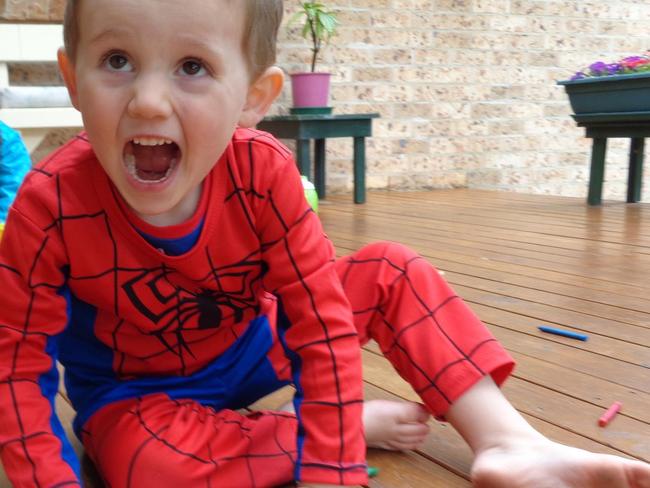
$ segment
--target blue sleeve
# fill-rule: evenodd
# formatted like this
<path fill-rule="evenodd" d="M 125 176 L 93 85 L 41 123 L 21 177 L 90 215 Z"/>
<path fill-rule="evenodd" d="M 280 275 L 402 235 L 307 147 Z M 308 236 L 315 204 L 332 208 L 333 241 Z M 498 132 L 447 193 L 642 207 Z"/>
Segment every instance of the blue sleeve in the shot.
<path fill-rule="evenodd" d="M 8 126 L 0 121 L 0 222 L 5 222 L 7 217 L 8 210 L 25 175 L 31 167 L 31 160 L 28 152 L 18 132 Z"/>

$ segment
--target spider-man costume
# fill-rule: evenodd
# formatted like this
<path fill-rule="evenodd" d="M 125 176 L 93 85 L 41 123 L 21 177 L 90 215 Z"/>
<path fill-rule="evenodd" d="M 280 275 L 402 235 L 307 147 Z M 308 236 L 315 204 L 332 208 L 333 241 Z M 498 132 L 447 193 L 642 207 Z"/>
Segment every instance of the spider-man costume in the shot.
<path fill-rule="evenodd" d="M 402 376 L 410 382 L 433 413 L 440 417 L 460 394 L 489 372 L 500 384 L 512 369 L 512 359 L 426 261 L 401 246 L 385 243 L 369 246 L 349 257 L 335 261 L 333 249 L 304 198 L 300 179 L 289 152 L 266 133 L 240 128 L 204 183 L 201 201 L 194 217 L 182 225 L 159 229 L 148 225 L 130 212 L 110 182 L 83 136 L 73 140 L 40 164 L 27 178 L 12 209 L 0 250 L 0 275 L 5 293 L 0 304 L 0 454 L 8 476 L 16 486 L 79 486 L 79 465 L 52 408 L 58 385 L 56 357 L 64 364 L 66 389 L 77 412 L 74 427 L 109 487 L 176 486 L 265 487 L 298 480 L 335 484 L 366 483 L 365 446 L 361 421 L 362 391 L 359 343 L 374 338 Z M 265 411 L 247 415 L 233 411 L 290 382 L 296 386 L 295 414 Z"/>

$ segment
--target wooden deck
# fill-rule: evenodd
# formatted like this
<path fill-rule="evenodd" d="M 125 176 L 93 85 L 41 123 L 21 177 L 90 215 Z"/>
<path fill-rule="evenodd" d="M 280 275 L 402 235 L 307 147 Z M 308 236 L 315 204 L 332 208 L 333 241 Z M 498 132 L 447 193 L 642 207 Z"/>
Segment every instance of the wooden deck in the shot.
<path fill-rule="evenodd" d="M 595 451 L 617 454 L 650 461 L 650 236 L 650 205 L 607 202 L 601 207 L 587 207 L 583 199 L 465 190 L 451 190 L 420 193 L 371 193 L 366 205 L 353 205 L 349 196 L 332 197 L 322 204 L 320 214 L 326 231 L 341 255 L 375 240 L 396 240 L 412 247 L 440 269 L 459 295 L 465 299 L 519 363 L 513 376 L 507 381 L 503 390 L 513 404 L 539 431 L 556 440 Z M 469 486 L 468 477 L 472 453 L 450 426 L 433 422 L 433 432 L 423 449 L 414 453 L 399 454 L 376 451 L 369 452 L 369 463 L 380 468 L 380 475 L 371 482 L 372 487 L 444 487 Z M 372 345 L 364 351 L 366 386 L 369 397 L 417 399 Z M 589 335 L 588 341 L 583 342 L 538 332 L 539 324 L 560 327 Z M 615 401 L 623 402 L 623 410 L 608 427 L 600 429 L 596 419 Z"/>
<path fill-rule="evenodd" d="M 439 268 L 459 295 L 464 298 L 517 360 L 518 367 L 503 389 L 511 401 L 536 428 L 555 440 L 596 451 L 617 454 L 650 461 L 650 204 L 605 203 L 602 207 L 590 208 L 580 199 L 462 190 L 415 193 L 370 193 L 366 205 L 354 205 L 349 195 L 331 197 L 321 204 L 320 214 L 326 231 L 341 255 L 377 240 L 395 240 L 411 246 Z M 419 452 L 397 453 L 370 450 L 369 464 L 380 468 L 379 476 L 370 481 L 373 488 L 467 487 L 472 454 L 449 425 L 432 421 L 432 436 Z M 371 344 L 363 351 L 367 398 L 417 398 Z M 590 340 L 583 342 L 540 333 L 536 327 L 546 324 L 588 334 Z M 596 419 L 615 401 L 623 402 L 623 410 L 607 428 L 599 428 Z M 259 406 L 275 407 L 291 393 L 285 390 L 260 402 Z M 72 411 L 61 396 L 58 407 L 64 419 L 71 419 Z"/>

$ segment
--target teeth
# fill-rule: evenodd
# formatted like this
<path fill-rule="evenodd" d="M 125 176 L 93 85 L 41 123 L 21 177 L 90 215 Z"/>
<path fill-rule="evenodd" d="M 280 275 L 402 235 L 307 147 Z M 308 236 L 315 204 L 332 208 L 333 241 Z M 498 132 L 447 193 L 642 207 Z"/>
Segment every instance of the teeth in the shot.
<path fill-rule="evenodd" d="M 159 145 L 170 144 L 174 142 L 169 139 L 154 137 L 138 137 L 131 140 L 135 144 L 146 146 L 155 146 Z"/>

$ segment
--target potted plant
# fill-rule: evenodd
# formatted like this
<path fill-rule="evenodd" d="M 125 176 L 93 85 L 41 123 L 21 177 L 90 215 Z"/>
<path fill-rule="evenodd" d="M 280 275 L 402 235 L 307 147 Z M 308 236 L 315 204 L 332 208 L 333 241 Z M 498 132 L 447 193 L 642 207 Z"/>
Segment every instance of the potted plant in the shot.
<path fill-rule="evenodd" d="M 591 205 L 601 204 L 602 188 L 604 179 L 607 139 L 614 137 L 631 139 L 629 163 L 627 202 L 640 202 L 641 195 L 644 153 L 644 139 L 648 133 L 648 126 L 650 122 L 650 51 L 641 56 L 629 56 L 615 63 L 595 62 L 583 71 L 577 72 L 571 79 L 557 82 L 565 88 L 574 113 L 572 116 L 578 125 L 585 128 L 587 137 L 593 140 L 591 154 L 591 166 L 587 201 Z"/>
<path fill-rule="evenodd" d="M 294 108 L 291 113 L 330 113 L 332 108 L 328 106 L 329 99 L 330 73 L 316 72 L 317 61 L 321 50 L 324 43 L 328 43 L 332 35 L 334 35 L 339 24 L 335 14 L 327 9 L 325 5 L 319 2 L 300 2 L 300 8 L 291 18 L 288 23 L 289 28 L 299 21 L 302 21 L 302 36 L 311 41 L 311 71 L 291 74 L 291 83 Z"/>
<path fill-rule="evenodd" d="M 614 63 L 607 63 L 600 61 L 594 63 L 582 71 L 578 72 L 568 80 L 559 81 L 558 84 L 564 86 L 572 108 L 577 117 L 589 117 L 606 114 L 619 114 L 639 112 L 650 112 L 650 53 L 640 56 L 631 56 Z"/>

